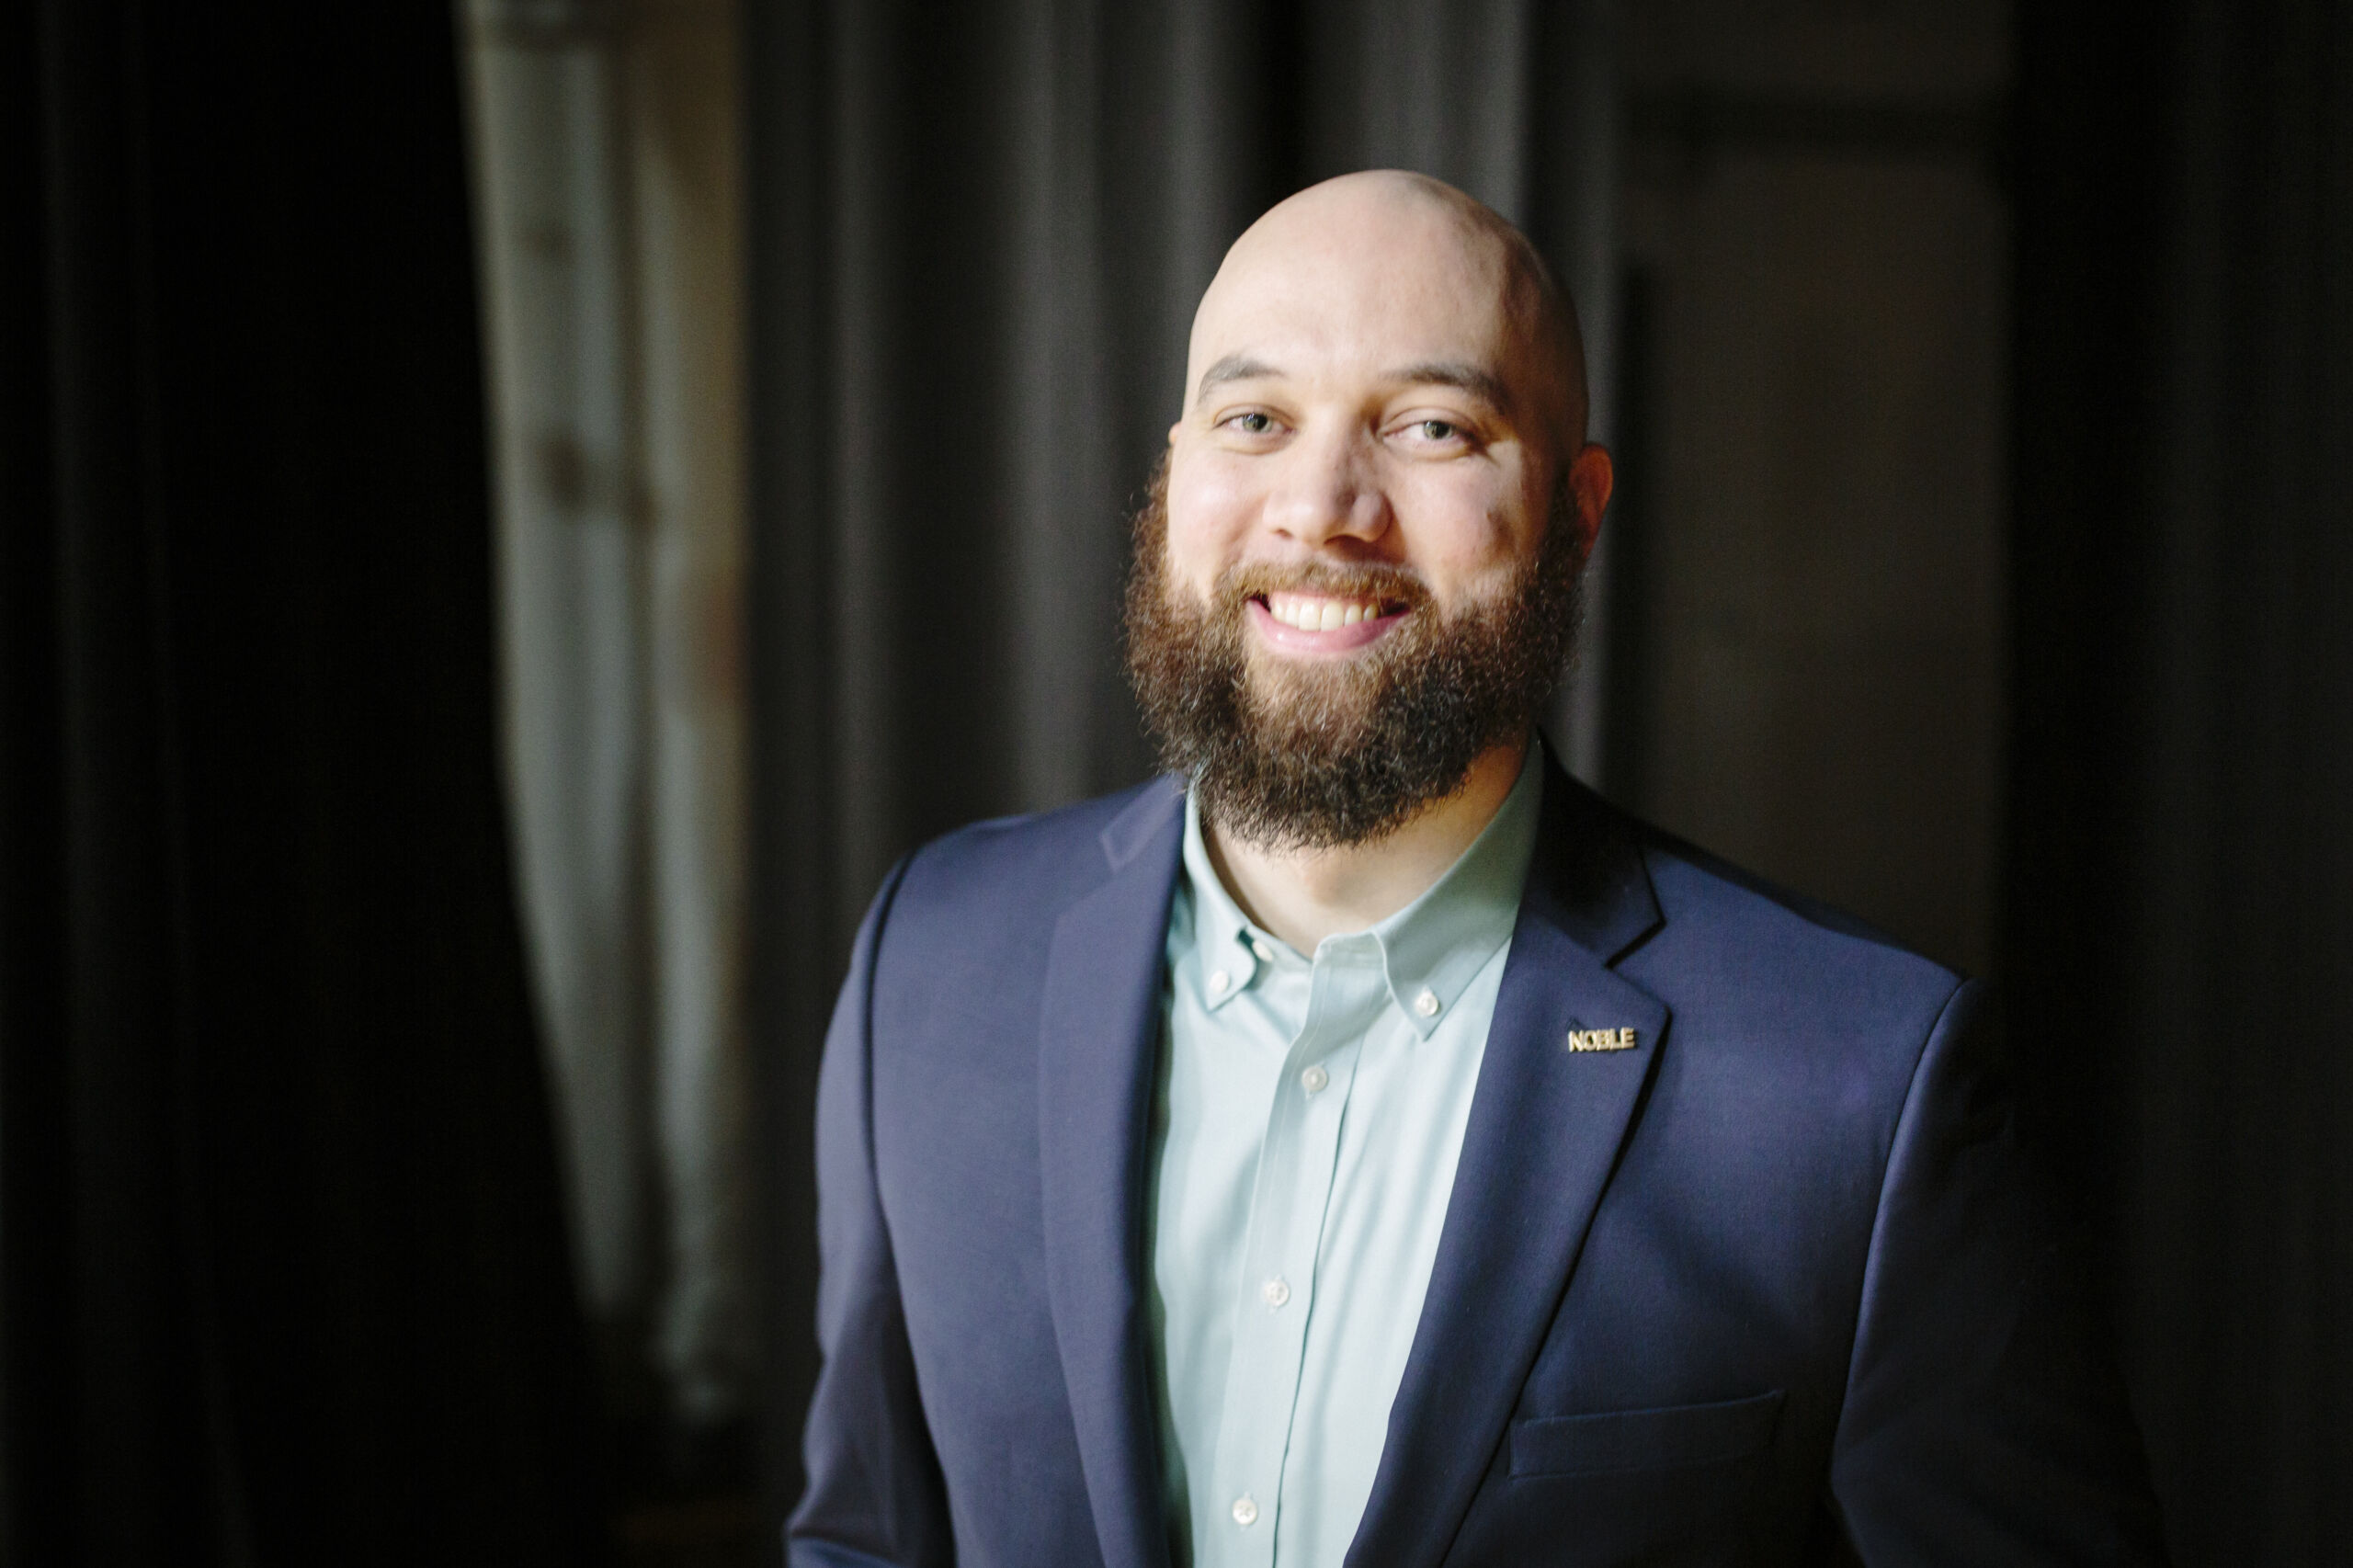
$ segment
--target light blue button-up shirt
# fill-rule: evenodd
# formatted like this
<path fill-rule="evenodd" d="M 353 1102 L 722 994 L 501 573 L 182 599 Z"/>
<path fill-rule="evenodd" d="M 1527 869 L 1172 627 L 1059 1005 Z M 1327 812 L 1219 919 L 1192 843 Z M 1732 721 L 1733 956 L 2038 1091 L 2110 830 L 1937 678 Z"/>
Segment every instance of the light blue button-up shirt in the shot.
<path fill-rule="evenodd" d="M 1310 960 L 1249 920 L 1224 889 L 1207 855 L 1196 803 L 1187 801 L 1183 865 L 1167 928 L 1167 1021 L 1154 1121 L 1155 1183 L 1150 1212 L 1156 1365 L 1168 1510 L 1178 1561 L 1201 1568 L 1337 1568 L 1354 1536 L 1370 1494 L 1436 1255 L 1539 820 L 1541 752 L 1532 741 L 1527 764 L 1497 815 L 1443 877 L 1410 905 L 1366 931 L 1325 937 Z"/>

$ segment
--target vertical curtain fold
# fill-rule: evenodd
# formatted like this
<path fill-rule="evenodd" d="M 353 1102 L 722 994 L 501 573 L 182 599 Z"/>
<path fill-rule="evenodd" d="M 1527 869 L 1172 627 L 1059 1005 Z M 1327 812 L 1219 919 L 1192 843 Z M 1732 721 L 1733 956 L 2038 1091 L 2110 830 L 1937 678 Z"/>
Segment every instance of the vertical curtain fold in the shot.
<path fill-rule="evenodd" d="M 740 215 L 733 75 L 735 12 L 722 0 L 613 5 L 591 0 L 470 0 L 462 8 L 494 390 L 505 750 L 532 979 L 552 1071 L 585 1298 L 604 1362 L 608 1403 L 638 1449 L 681 1473 L 733 1450 L 735 1424 L 754 1402 L 758 1331 L 750 1297 L 746 1061 L 739 998 L 743 715 L 740 699 L 741 418 Z"/>

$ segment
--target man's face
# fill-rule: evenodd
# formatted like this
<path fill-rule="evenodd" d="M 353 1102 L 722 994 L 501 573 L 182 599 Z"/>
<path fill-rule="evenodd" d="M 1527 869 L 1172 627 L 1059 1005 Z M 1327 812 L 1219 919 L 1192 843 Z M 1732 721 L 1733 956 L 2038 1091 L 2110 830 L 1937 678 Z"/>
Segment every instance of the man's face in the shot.
<path fill-rule="evenodd" d="M 1557 456 L 1572 438 L 1563 368 L 1534 323 L 1529 286 L 1502 239 L 1414 188 L 1369 178 L 1319 187 L 1275 210 L 1234 247 L 1195 320 L 1184 415 L 1172 431 L 1164 483 L 1139 530 L 1139 579 L 1131 598 L 1131 667 L 1171 761 L 1200 775 L 1204 806 L 1245 838 L 1323 846 L 1375 836 L 1458 786 L 1480 751 L 1522 735 L 1559 668 L 1574 580 L 1608 490 L 1602 457 L 1598 494 Z"/>
<path fill-rule="evenodd" d="M 1168 562 L 1173 585 L 1205 599 L 1227 574 L 1241 572 L 1294 586 L 1256 595 L 1249 614 L 1255 666 L 1304 670 L 1360 659 L 1413 611 L 1344 589 L 1362 567 L 1409 573 L 1441 611 L 1493 597 L 1536 546 L 1546 518 L 1556 449 L 1554 379 L 1524 326 L 1509 319 L 1510 285 L 1502 247 L 1427 199 L 1379 189 L 1342 194 L 1324 187 L 1273 212 L 1239 243 L 1202 302 L 1190 343 L 1185 415 L 1170 432 Z"/>

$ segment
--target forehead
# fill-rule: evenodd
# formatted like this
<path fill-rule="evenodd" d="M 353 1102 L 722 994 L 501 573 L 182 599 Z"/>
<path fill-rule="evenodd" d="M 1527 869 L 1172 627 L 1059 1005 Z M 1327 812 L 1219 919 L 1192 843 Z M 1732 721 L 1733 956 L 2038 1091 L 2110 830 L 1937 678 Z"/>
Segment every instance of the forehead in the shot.
<path fill-rule="evenodd" d="M 1188 353 L 1188 394 L 1197 392 L 1206 369 L 1237 354 L 1292 376 L 1376 375 L 1396 367 L 1441 361 L 1473 363 L 1525 394 L 1537 368 L 1528 301 L 1502 244 L 1431 202 L 1383 199 L 1327 202 L 1278 210 L 1234 245 L 1197 313 Z"/>

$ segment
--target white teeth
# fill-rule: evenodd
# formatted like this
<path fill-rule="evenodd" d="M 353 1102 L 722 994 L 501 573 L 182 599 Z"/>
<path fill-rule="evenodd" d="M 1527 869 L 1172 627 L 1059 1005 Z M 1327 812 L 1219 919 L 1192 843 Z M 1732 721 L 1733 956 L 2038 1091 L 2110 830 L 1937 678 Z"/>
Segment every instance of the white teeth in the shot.
<path fill-rule="evenodd" d="M 1347 601 L 1271 593 L 1265 601 L 1271 617 L 1283 624 L 1305 631 L 1332 631 L 1359 623 L 1379 615 L 1379 606 L 1362 601 Z"/>

